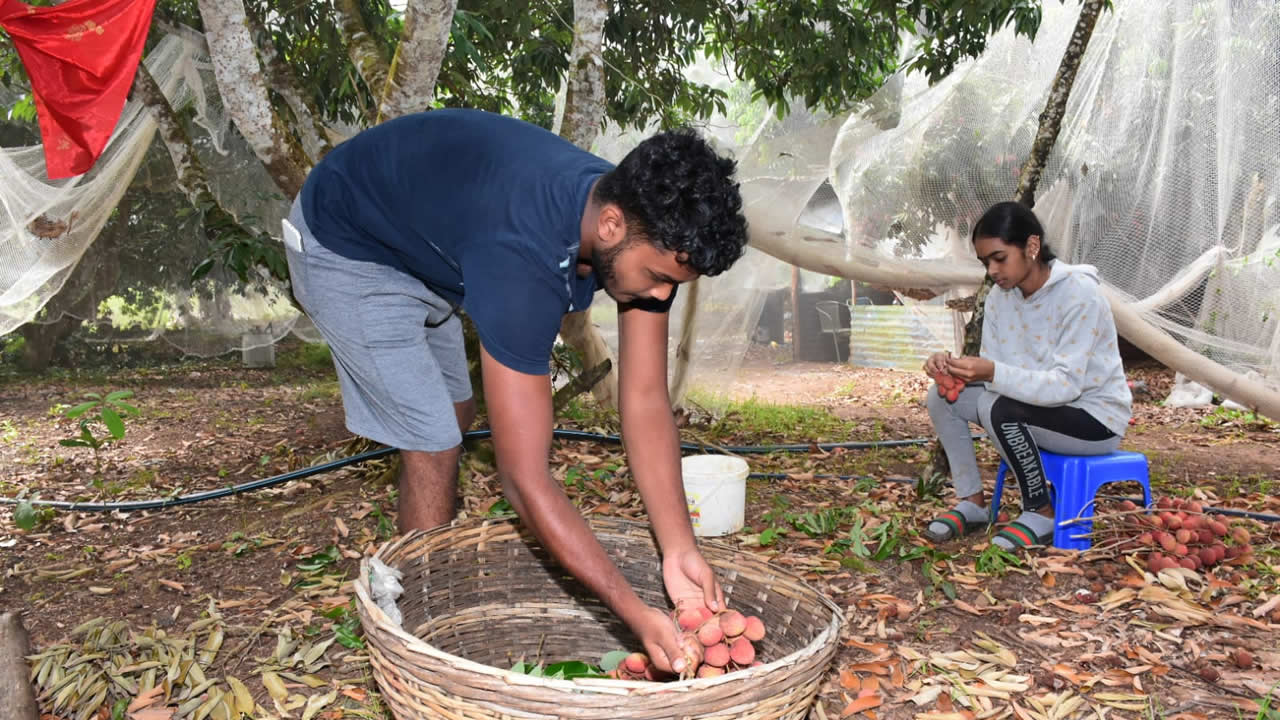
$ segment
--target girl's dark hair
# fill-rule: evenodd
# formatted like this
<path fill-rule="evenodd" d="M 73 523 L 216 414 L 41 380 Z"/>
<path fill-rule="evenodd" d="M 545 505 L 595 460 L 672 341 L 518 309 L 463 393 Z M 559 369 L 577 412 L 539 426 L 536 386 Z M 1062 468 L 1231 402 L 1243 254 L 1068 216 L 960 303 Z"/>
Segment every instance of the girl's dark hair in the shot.
<path fill-rule="evenodd" d="M 979 238 L 998 238 L 1007 244 L 1026 249 L 1029 236 L 1035 235 L 1040 237 L 1041 241 L 1037 261 L 1046 264 L 1056 258 L 1046 242 L 1042 225 L 1032 210 L 1018 202 L 1009 201 L 998 203 L 987 210 L 974 226 L 970 242 L 975 242 Z"/>

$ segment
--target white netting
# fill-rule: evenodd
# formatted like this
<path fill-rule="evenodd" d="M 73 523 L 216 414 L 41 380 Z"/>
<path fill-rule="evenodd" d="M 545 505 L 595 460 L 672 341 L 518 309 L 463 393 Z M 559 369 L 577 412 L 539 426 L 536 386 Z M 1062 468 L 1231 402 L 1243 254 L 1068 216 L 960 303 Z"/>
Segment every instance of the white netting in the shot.
<path fill-rule="evenodd" d="M 1100 18 L 1076 80 L 1062 128 L 1040 185 L 1036 207 L 1054 251 L 1069 262 L 1098 265 L 1104 280 L 1153 324 L 1168 331 L 1189 347 L 1241 373 L 1257 373 L 1273 386 L 1280 377 L 1279 276 L 1280 83 L 1280 6 L 1270 2 L 1173 3 L 1130 0 Z M 1075 25 L 1077 6 L 1049 3 L 1035 43 L 1005 31 L 992 38 L 988 51 L 931 88 L 921 76 L 898 77 L 833 132 L 829 122 L 803 115 L 770 125 L 740 154 L 754 242 L 778 248 L 769 238 L 785 235 L 784 254 L 813 267 L 847 268 L 858 278 L 897 288 L 931 287 L 952 296 L 971 289 L 981 273 L 967 238 L 971 224 L 990 204 L 1011 198 L 1065 46 Z M 904 298 L 915 310 L 922 337 L 897 347 L 918 357 L 930 346 L 955 347 L 955 336 L 937 319 L 939 299 L 922 306 Z M 867 314 L 855 309 L 851 341 L 856 362 L 859 344 L 871 344 L 889 313 Z M 717 343 L 715 330 L 699 337 Z M 755 270 L 776 280 L 777 272 Z"/>
<path fill-rule="evenodd" d="M 1036 205 L 1051 246 L 1064 260 L 1097 265 L 1106 284 L 1187 346 L 1239 372 L 1255 372 L 1272 384 L 1279 375 L 1280 226 L 1280 6 L 1269 0 L 1178 2 L 1127 0 L 1100 18 L 1078 74 L 1060 134 L 1041 182 Z M 926 304 L 872 292 L 860 283 L 854 311 L 837 312 L 857 363 L 913 365 L 930 349 L 955 346 L 954 318 L 940 301 L 971 291 L 981 274 L 968 240 L 969 225 L 993 202 L 1011 198 L 1051 84 L 1077 17 L 1078 4 L 1047 3 L 1035 43 L 1003 31 L 992 38 L 987 51 L 932 88 L 919 76 L 896 77 L 854 114 L 837 118 L 797 111 L 779 122 L 748 103 L 733 103 L 732 119 L 716 118 L 706 125 L 720 146 L 736 153 L 755 244 L 786 238 L 785 254 L 831 275 L 850 274 L 881 289 L 933 288 L 942 295 Z M 0 248 L 0 334 L 31 317 L 58 288 L 107 217 L 148 145 L 150 122 L 131 105 L 107 154 L 89 176 L 61 185 L 44 180 L 38 148 L 5 151 L 0 176 L 6 216 Z M 831 278 L 802 272 L 799 308 L 789 312 L 792 267 L 754 249 L 726 275 L 701 282 L 692 385 L 714 388 L 729 379 L 752 344 L 786 343 L 793 322 L 809 345 L 830 347 L 832 338 L 818 322 L 817 303 L 850 299 L 849 286 L 831 287 Z M 284 204 L 235 132 L 225 134 L 210 81 L 202 75 L 200 44 L 184 37 L 178 50 L 162 44 L 148 61 L 166 86 L 203 88 L 205 126 L 216 130 L 207 157 L 215 184 L 234 211 L 273 231 Z M 279 293 L 255 294 L 229 283 L 199 292 L 194 302 L 174 286 L 165 297 L 177 307 L 151 330 L 195 353 L 234 347 L 246 328 L 280 338 L 296 320 Z M 609 133 L 596 150 L 617 161 L 644 133 Z M 601 301 L 592 314 L 608 338 L 617 326 L 611 303 Z M 33 221 L 43 216 L 74 227 L 48 238 Z M 673 338 L 679 338 L 689 292 L 683 290 L 672 315 Z"/>
<path fill-rule="evenodd" d="M 1202 353 L 1237 371 L 1255 371 L 1275 382 L 1280 375 L 1275 308 L 1280 297 L 1276 235 L 1280 170 L 1280 6 L 1273 2 L 1176 2 L 1129 0 L 1100 18 L 1078 73 L 1058 139 L 1041 182 L 1036 207 L 1054 251 L 1069 262 L 1096 264 L 1107 284 L 1138 305 L 1145 318 Z M 989 204 L 1011 198 L 1062 53 L 1074 26 L 1077 7 L 1049 3 L 1035 44 L 1005 32 L 995 37 L 986 53 L 931 89 L 918 77 L 906 78 L 896 127 L 883 131 L 865 118 L 852 117 L 842 129 L 830 161 L 851 239 L 858 247 L 873 248 L 882 267 L 900 257 L 908 268 L 922 272 L 914 258 L 945 257 L 972 265 L 970 244 L 945 242 L 947 231 L 964 233 Z"/>
<path fill-rule="evenodd" d="M 126 238 L 107 251 L 86 255 L 135 181 L 142 192 L 156 196 L 175 191 L 175 177 L 150 115 L 139 102 L 129 101 L 104 152 L 88 174 L 54 182 L 47 178 L 41 146 L 3 148 L 0 160 L 0 336 L 28 322 L 53 323 L 68 315 L 86 321 L 80 332 L 95 341 L 116 342 L 162 339 L 193 355 L 214 355 L 240 346 L 276 341 L 298 325 L 299 317 L 278 285 L 260 278 L 247 285 L 217 271 L 192 287 L 189 272 L 208 253 L 209 242 L 188 210 L 177 204 L 137 211 L 166 213 L 175 217 L 149 232 L 163 236 L 149 239 L 130 233 L 135 229 L 144 234 L 150 218 L 116 217 L 117 231 Z M 221 107 L 202 35 L 183 28 L 165 37 L 143 60 L 175 110 L 191 110 L 196 151 L 209 173 L 211 187 L 221 203 L 248 224 L 264 228 L 276 228 L 287 207 L 264 170 L 230 125 Z M 102 301 L 49 303 L 62 290 L 62 298 L 88 296 Z M 302 322 L 297 331 L 310 339 L 309 323 Z M 97 270 L 106 264 L 119 269 L 105 276 Z M 155 263 L 143 277 L 137 264 Z"/>

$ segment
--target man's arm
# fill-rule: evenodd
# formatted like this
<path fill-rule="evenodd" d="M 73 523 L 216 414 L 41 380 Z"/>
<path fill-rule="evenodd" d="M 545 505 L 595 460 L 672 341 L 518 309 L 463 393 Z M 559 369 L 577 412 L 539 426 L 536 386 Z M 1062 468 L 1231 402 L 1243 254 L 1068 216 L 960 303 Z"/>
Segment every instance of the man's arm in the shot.
<path fill-rule="evenodd" d="M 667 670 L 682 653 L 673 623 L 662 611 L 645 605 L 596 539 L 587 524 L 550 473 L 548 463 L 553 421 L 550 383 L 546 375 L 530 375 L 505 367 L 481 347 L 481 354 L 487 410 L 503 488 L 524 523 L 528 525 L 542 544 L 570 574 L 579 579 L 638 635 L 660 669 Z"/>
<path fill-rule="evenodd" d="M 660 548 L 665 555 L 696 548 L 682 481 L 679 439 L 668 395 L 667 370 L 668 313 L 649 312 L 637 309 L 619 311 L 619 404 L 623 437 L 629 465 L 651 520 Z"/>
<path fill-rule="evenodd" d="M 714 611 L 724 607 L 723 590 L 696 546 L 682 481 L 679 438 L 675 425 L 667 388 L 666 358 L 668 314 L 626 309 L 619 313 L 620 412 L 622 419 L 622 433 L 630 466 L 648 513 L 663 556 L 663 575 L 668 594 L 677 607 L 704 605 Z"/>

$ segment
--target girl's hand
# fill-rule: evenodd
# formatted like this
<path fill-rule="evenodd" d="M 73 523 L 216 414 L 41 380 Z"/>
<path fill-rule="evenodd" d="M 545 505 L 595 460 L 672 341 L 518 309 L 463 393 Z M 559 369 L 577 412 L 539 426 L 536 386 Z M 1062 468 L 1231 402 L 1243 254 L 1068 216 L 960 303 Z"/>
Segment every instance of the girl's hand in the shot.
<path fill-rule="evenodd" d="M 993 362 L 985 358 L 979 357 L 953 357 L 948 359 L 945 371 L 967 383 L 993 380 L 995 367 Z"/>
<path fill-rule="evenodd" d="M 923 367 L 925 372 L 936 379 L 938 375 L 947 372 L 947 364 L 950 357 L 950 352 L 937 352 L 928 357 Z"/>

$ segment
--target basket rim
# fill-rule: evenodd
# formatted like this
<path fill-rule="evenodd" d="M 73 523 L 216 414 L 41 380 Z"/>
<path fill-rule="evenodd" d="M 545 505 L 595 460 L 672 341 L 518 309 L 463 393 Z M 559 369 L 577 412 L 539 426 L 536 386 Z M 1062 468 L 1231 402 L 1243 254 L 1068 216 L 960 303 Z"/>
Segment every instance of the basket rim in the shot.
<path fill-rule="evenodd" d="M 805 646 L 771 662 L 710 678 L 695 678 L 665 682 L 636 681 L 599 678 L 554 679 L 529 675 L 477 662 L 442 650 L 396 625 L 386 613 L 372 601 L 368 578 L 370 558 L 376 558 L 382 561 L 401 546 L 425 534 L 460 528 L 465 523 L 480 527 L 493 524 L 509 524 L 518 530 L 519 524 L 511 519 L 485 518 L 477 522 L 455 520 L 450 525 L 428 530 L 413 530 L 398 538 L 386 541 L 373 555 L 362 558 L 358 576 L 353 583 L 360 610 L 367 614 L 377 631 L 391 633 L 403 643 L 406 650 L 430 657 L 455 667 L 498 678 L 510 684 L 537 686 L 568 691 L 597 693 L 611 695 L 640 695 L 661 692 L 698 690 L 752 679 L 758 675 L 765 675 L 781 667 L 795 665 L 817 654 L 830 643 L 838 640 L 839 632 L 845 621 L 844 613 L 833 601 L 794 574 L 779 568 L 770 568 L 789 575 L 817 598 L 819 603 L 830 612 L 830 618 L 823 630 Z M 740 551 L 722 543 L 703 541 L 709 545 L 734 552 Z M 643 524 L 620 518 L 609 518 L 610 521 L 638 526 Z"/>

